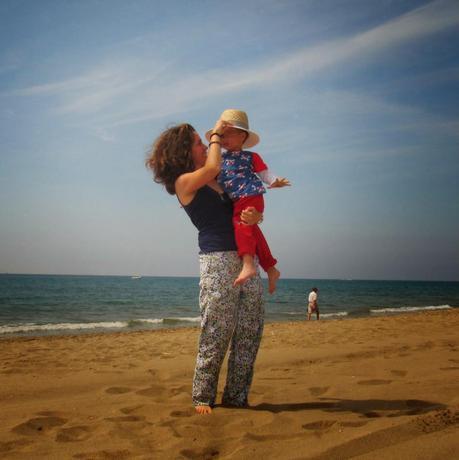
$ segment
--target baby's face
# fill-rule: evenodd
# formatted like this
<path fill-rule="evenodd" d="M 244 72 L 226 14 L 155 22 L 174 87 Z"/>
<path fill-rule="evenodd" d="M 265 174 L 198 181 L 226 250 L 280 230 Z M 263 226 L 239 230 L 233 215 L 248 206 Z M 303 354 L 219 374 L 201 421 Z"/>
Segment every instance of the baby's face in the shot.
<path fill-rule="evenodd" d="M 234 151 L 241 150 L 246 138 L 247 134 L 245 131 L 236 128 L 230 127 L 226 128 L 222 137 L 222 147 L 230 151 Z"/>

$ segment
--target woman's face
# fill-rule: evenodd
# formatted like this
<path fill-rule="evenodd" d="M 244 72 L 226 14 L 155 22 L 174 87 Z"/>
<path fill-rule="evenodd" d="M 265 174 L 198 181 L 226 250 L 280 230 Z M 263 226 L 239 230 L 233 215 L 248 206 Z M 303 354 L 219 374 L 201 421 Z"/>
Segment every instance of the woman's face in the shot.
<path fill-rule="evenodd" d="M 193 162 L 196 169 L 203 167 L 206 161 L 207 155 L 207 146 L 203 144 L 201 139 L 198 133 L 194 132 L 194 139 L 191 151 Z"/>

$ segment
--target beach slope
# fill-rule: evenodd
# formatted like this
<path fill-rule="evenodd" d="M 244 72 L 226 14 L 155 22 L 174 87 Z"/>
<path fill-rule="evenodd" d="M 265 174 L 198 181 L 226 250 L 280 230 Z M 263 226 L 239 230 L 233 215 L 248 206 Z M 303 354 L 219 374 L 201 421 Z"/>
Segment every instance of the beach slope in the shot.
<path fill-rule="evenodd" d="M 251 408 L 231 409 L 217 406 L 211 416 L 197 416 L 189 403 L 199 329 L 185 329 L 54 337 L 0 339 L 0 458 L 17 459 L 53 458 L 60 459 L 240 458 L 313 459 L 439 459 L 454 458 L 459 451 L 459 309 L 345 320 L 266 324 L 250 398 Z M 225 375 L 224 367 L 220 384 L 221 393 Z"/>

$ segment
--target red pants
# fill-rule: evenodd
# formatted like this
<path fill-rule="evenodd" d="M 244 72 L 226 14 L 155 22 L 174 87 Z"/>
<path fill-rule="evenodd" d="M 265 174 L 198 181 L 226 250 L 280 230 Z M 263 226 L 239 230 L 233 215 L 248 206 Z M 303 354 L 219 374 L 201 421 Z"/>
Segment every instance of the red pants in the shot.
<path fill-rule="evenodd" d="M 241 222 L 240 216 L 242 211 L 252 205 L 257 211 L 262 213 L 264 210 L 264 201 L 262 195 L 256 195 L 242 198 L 234 202 L 233 219 L 233 223 L 235 234 L 235 238 L 240 258 L 245 254 L 257 255 L 259 260 L 260 266 L 266 271 L 271 267 L 275 266 L 277 262 L 273 257 L 263 234 L 258 225 L 247 225 Z"/>

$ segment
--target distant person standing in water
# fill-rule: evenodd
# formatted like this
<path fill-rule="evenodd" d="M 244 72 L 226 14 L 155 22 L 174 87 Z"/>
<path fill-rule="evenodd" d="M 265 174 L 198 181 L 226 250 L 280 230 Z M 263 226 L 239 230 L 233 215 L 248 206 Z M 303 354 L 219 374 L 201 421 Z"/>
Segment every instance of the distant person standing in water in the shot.
<path fill-rule="evenodd" d="M 312 319 L 311 318 L 312 313 L 316 313 L 317 320 L 319 320 L 318 296 L 318 288 L 315 287 L 314 286 L 309 294 L 308 301 L 308 320 Z"/>

